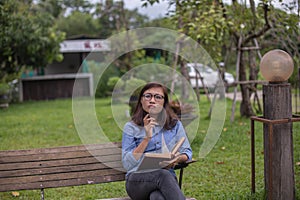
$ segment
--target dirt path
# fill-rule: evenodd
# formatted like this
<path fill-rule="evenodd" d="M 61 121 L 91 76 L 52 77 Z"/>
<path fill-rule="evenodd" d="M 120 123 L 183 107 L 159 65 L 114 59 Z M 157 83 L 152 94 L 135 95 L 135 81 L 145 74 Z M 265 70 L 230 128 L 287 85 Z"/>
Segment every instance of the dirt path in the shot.
<path fill-rule="evenodd" d="M 233 92 L 231 93 L 227 93 L 224 95 L 228 98 L 232 100 L 234 99 L 234 94 Z M 237 92 L 236 96 L 236 100 L 239 101 L 243 100 L 242 99 L 242 97 L 241 92 Z M 262 91 L 258 91 L 257 93 L 260 100 L 262 100 Z M 255 99 L 254 98 L 254 93 L 251 97 L 251 100 Z"/>

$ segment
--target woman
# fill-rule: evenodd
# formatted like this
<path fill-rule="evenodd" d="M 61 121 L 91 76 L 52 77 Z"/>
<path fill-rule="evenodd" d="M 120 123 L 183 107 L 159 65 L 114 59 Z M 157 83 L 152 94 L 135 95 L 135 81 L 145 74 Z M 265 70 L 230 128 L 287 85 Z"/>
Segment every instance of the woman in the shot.
<path fill-rule="evenodd" d="M 176 155 L 176 162 L 184 162 L 192 158 L 192 151 L 182 123 L 178 119 L 176 115 L 172 110 L 170 106 L 166 87 L 158 83 L 147 83 L 142 89 L 139 95 L 138 102 L 132 117 L 131 121 L 126 123 L 124 127 L 122 141 L 122 160 L 124 168 L 127 170 L 126 179 L 126 190 L 131 199 L 136 200 L 150 199 L 151 200 L 158 200 L 162 199 L 169 200 L 180 200 L 185 198 L 177 182 L 176 175 L 172 166 L 162 169 L 157 169 L 138 171 L 139 165 L 143 157 L 144 153 L 148 152 L 161 153 L 170 151 L 172 148 L 180 138 L 184 137 L 186 138 L 179 150 L 179 155 Z"/>

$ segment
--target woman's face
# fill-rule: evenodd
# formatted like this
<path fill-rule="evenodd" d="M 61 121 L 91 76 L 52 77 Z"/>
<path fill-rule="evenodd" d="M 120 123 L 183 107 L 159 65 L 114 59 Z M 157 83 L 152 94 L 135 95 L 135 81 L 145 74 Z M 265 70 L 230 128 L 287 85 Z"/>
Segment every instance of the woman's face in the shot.
<path fill-rule="evenodd" d="M 162 111 L 164 103 L 164 96 L 163 89 L 159 87 L 155 87 L 149 89 L 144 92 L 142 97 L 141 99 L 141 103 L 144 110 L 145 111 L 150 114 L 155 115 L 157 115 Z"/>

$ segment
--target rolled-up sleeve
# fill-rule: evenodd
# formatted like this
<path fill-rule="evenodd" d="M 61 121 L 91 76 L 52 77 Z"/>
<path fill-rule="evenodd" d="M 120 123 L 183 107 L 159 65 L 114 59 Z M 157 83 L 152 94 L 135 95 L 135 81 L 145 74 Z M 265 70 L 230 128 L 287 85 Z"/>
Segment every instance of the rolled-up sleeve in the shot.
<path fill-rule="evenodd" d="M 181 122 L 179 120 L 177 123 L 177 138 L 181 138 L 184 137 L 186 138 L 183 144 L 179 149 L 179 152 L 182 153 L 186 154 L 188 156 L 188 160 L 192 160 L 192 150 L 187 136 L 184 128 Z"/>
<path fill-rule="evenodd" d="M 126 123 L 123 130 L 122 141 L 122 159 L 123 167 L 128 171 L 130 171 L 139 164 L 139 160 L 136 160 L 134 156 L 133 155 L 133 151 L 136 147 L 136 144 L 134 134 L 135 129 L 130 123 Z"/>

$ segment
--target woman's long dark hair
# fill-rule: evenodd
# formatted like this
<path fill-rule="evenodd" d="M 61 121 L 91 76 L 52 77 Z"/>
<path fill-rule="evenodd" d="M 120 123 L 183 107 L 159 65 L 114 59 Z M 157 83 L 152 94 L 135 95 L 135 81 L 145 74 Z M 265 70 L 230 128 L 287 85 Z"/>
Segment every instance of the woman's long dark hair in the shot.
<path fill-rule="evenodd" d="M 148 113 L 144 111 L 141 103 L 141 99 L 145 91 L 152 88 L 162 88 L 164 95 L 164 102 L 163 109 L 159 116 L 159 123 L 164 123 L 163 125 L 164 129 L 170 130 L 171 129 L 175 126 L 178 120 L 178 117 L 171 108 L 169 104 L 168 91 L 166 87 L 159 83 L 156 83 L 152 82 L 147 84 L 141 89 L 141 90 L 139 94 L 138 101 L 132 116 L 132 121 L 138 125 L 143 127 L 143 120 L 144 118 Z"/>

